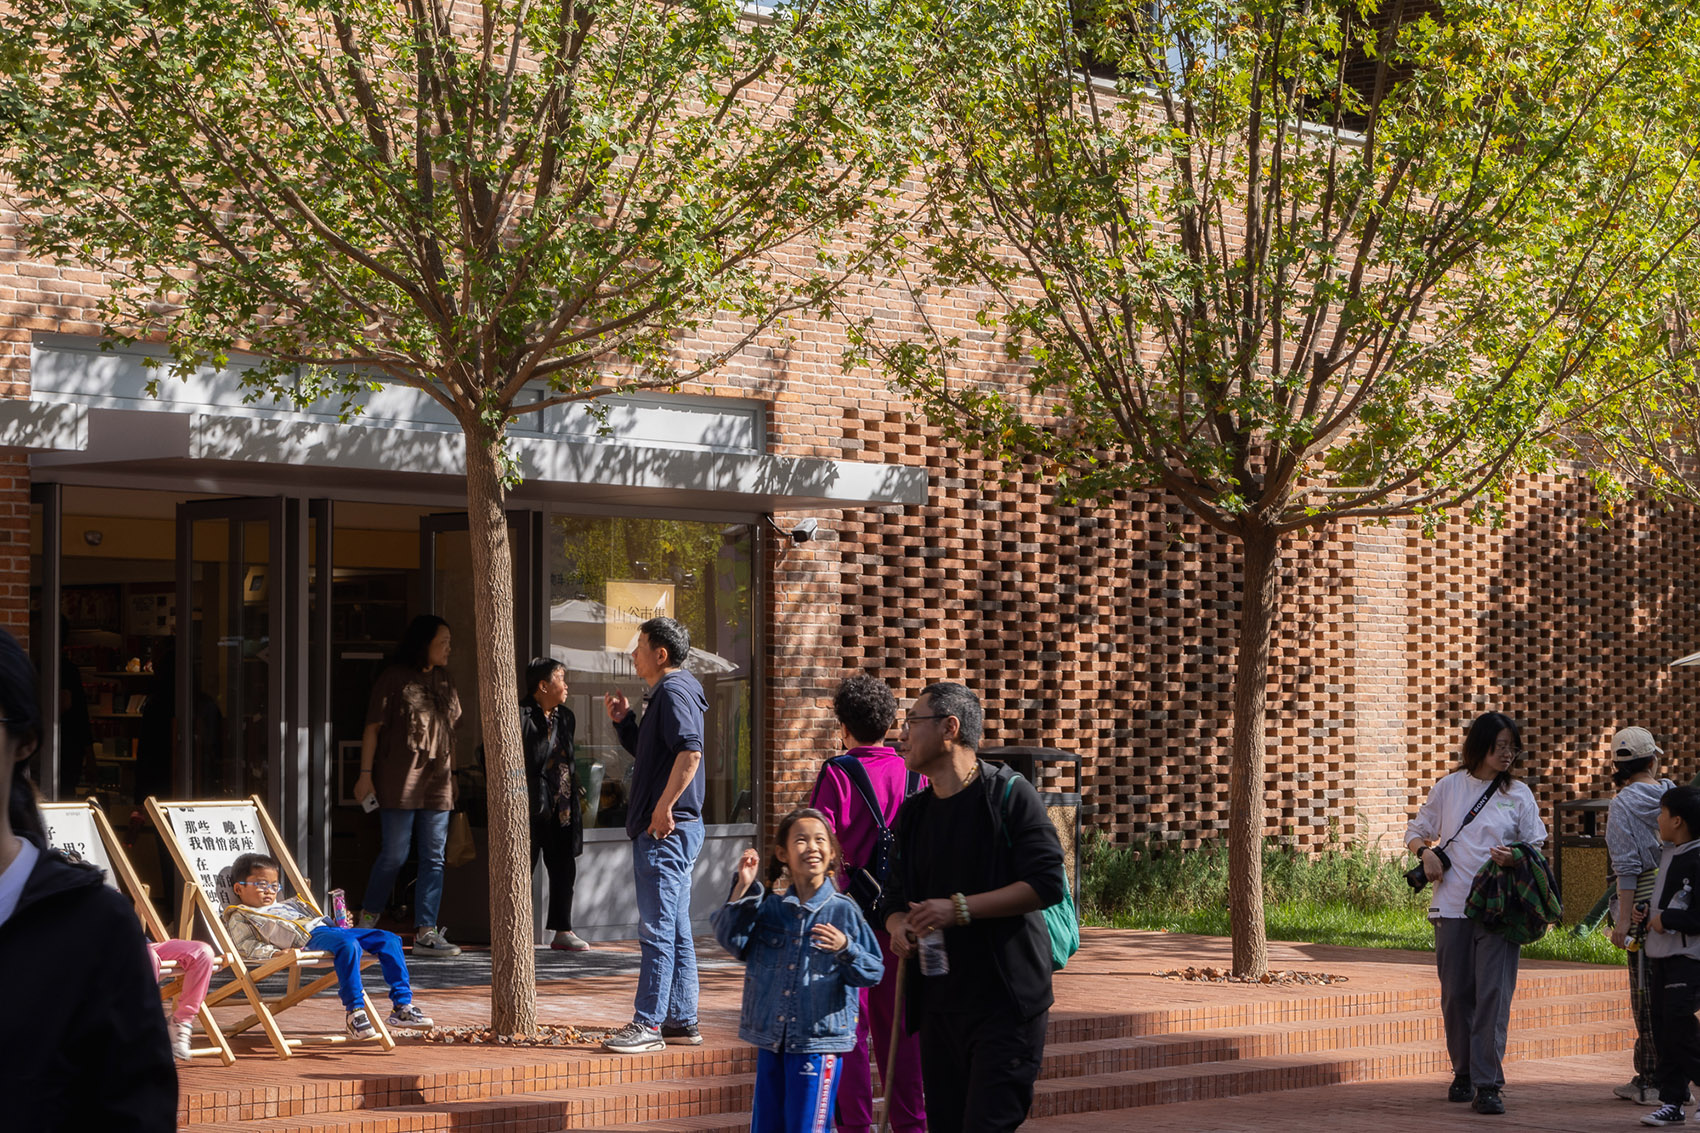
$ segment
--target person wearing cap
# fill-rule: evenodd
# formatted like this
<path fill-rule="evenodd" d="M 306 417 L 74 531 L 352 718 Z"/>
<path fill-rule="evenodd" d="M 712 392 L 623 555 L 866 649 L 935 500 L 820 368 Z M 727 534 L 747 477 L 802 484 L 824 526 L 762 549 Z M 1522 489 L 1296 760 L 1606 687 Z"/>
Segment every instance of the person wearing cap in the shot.
<path fill-rule="evenodd" d="M 1606 840 L 1616 892 L 1611 941 L 1620 948 L 1625 947 L 1635 905 L 1651 899 L 1662 848 L 1658 827 L 1660 799 L 1675 784 L 1657 776 L 1659 757 L 1664 754 L 1649 730 L 1632 725 L 1616 732 L 1612 740 L 1612 778 L 1617 791 L 1609 807 Z M 1634 1077 L 1627 1083 L 1613 1089 L 1618 1097 L 1648 1106 L 1660 1105 L 1657 1088 L 1657 1056 L 1653 1036 L 1645 951 L 1627 952 L 1631 1007 L 1637 1030 L 1633 1051 Z"/>

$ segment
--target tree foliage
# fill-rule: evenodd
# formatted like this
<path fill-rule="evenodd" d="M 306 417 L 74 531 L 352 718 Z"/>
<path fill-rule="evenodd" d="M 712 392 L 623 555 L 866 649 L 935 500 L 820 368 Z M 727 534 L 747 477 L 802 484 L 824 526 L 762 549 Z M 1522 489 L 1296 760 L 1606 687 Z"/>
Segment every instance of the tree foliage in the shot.
<path fill-rule="evenodd" d="M 0 63 L 0 172 L 33 254 L 95 267 L 110 285 L 98 312 L 110 339 L 156 338 L 170 349 L 168 372 L 185 375 L 241 351 L 261 361 L 243 372 L 255 395 L 336 404 L 350 418 L 376 381 L 413 385 L 452 412 L 465 434 L 473 569 L 488 582 L 473 593 L 483 736 L 491 770 L 493 1025 L 505 1032 L 535 1029 L 524 788 L 513 702 L 511 557 L 501 503 L 514 471 L 505 454 L 505 427 L 515 415 L 622 391 L 672 387 L 707 374 L 796 312 L 829 310 L 842 280 L 885 244 L 911 137 L 910 66 L 901 52 L 871 50 L 885 0 L 791 0 L 757 12 L 727 0 L 331 0 L 19 0 L 9 6 Z"/>
<path fill-rule="evenodd" d="M 828 303 L 834 278 L 855 262 L 830 250 L 830 237 L 884 194 L 893 154 L 880 142 L 897 86 L 862 46 L 873 14 L 861 2 L 782 5 L 760 20 L 721 0 L 460 4 L 423 0 L 75 0 L 13 5 L 0 102 L 9 173 L 36 251 L 98 266 L 115 284 L 102 312 L 114 336 L 159 335 L 186 367 L 244 348 L 269 360 L 253 380 L 279 380 L 293 394 L 304 363 L 315 388 L 357 399 L 373 376 L 415 383 L 456 412 L 501 416 L 617 388 L 668 386 L 699 376 L 788 313 Z M 719 322 L 734 329 L 694 354 L 679 345 Z"/>
<path fill-rule="evenodd" d="M 1237 853 L 1236 966 L 1260 971 L 1263 954 L 1256 843 L 1262 832 L 1264 687 L 1282 538 L 1301 529 L 1414 514 L 1433 522 L 1458 506 L 1491 518 L 1515 479 L 1583 463 L 1610 500 L 1638 482 L 1678 490 L 1693 376 L 1680 313 L 1694 289 L 1700 198 L 1688 112 L 1700 90 L 1700 17 L 1692 4 L 1645 7 L 1483 0 L 1436 5 L 1410 0 L 999 0 L 935 13 L 927 35 L 930 153 L 915 288 L 920 301 L 967 288 L 982 297 L 978 318 L 1004 348 L 1002 372 L 991 376 L 938 322 L 901 341 L 864 322 L 851 358 L 874 360 L 946 430 L 1010 460 L 1036 457 L 1069 495 L 1107 499 L 1119 488 L 1167 491 L 1244 551 L 1230 836 Z"/>

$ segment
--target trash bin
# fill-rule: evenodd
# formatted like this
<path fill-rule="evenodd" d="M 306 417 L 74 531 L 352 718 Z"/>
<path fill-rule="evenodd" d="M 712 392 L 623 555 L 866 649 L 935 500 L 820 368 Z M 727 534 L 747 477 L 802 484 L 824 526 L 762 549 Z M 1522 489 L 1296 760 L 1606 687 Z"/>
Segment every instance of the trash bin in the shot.
<path fill-rule="evenodd" d="M 1552 864 L 1564 909 L 1564 924 L 1575 924 L 1585 918 L 1607 888 L 1610 865 L 1604 830 L 1610 799 L 1579 799 L 1555 804 L 1552 822 Z"/>
<path fill-rule="evenodd" d="M 979 755 L 987 760 L 1006 764 L 1033 784 L 1057 832 L 1063 851 L 1065 873 L 1069 881 L 1078 917 L 1080 900 L 1081 786 L 1080 755 L 1056 749 L 1012 746 L 980 749 Z M 1073 791 L 1050 790 L 1040 782 L 1039 774 L 1045 764 L 1057 765 L 1055 778 L 1060 780 L 1066 772 L 1072 772 Z"/>

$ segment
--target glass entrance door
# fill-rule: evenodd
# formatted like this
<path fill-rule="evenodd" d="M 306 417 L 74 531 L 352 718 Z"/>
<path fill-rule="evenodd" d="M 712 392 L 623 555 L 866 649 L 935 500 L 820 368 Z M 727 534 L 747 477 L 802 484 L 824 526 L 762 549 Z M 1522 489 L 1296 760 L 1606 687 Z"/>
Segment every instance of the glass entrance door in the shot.
<path fill-rule="evenodd" d="M 479 706 L 472 602 L 475 588 L 484 584 L 473 571 L 468 523 L 465 512 L 423 516 L 420 522 L 421 559 L 428 611 L 449 621 L 454 644 L 448 666 L 462 703 L 462 736 L 477 737 Z M 542 516 L 528 511 L 508 512 L 508 528 L 513 565 L 514 667 L 514 701 L 519 698 L 518 680 L 525 664 L 541 650 L 542 639 L 536 591 L 539 569 L 534 559 L 541 545 L 537 536 Z M 471 738 L 467 753 L 477 746 L 478 738 Z"/>
<path fill-rule="evenodd" d="M 176 676 L 177 794 L 188 799 L 234 799 L 259 794 L 277 819 L 297 809 L 285 790 L 286 740 L 294 737 L 285 684 L 293 653 L 305 644 L 290 629 L 301 577 L 286 553 L 286 501 L 279 497 L 185 502 L 178 505 Z"/>
<path fill-rule="evenodd" d="M 445 887 L 439 914 L 443 923 L 454 926 L 456 941 L 488 941 L 487 815 L 482 771 L 476 758 L 482 739 L 473 602 L 475 588 L 487 584 L 473 569 L 466 513 L 427 515 L 420 518 L 420 562 L 426 610 L 449 622 L 452 644 L 448 667 L 463 710 L 455 741 L 455 766 L 470 773 L 459 777 L 459 806 L 468 813 L 478 857 L 473 864 L 453 872 Z M 542 649 L 537 585 L 541 514 L 514 510 L 507 514 L 513 569 L 515 655 L 509 659 L 511 678 L 504 692 L 505 705 L 517 706 L 521 673 L 526 662 Z"/>

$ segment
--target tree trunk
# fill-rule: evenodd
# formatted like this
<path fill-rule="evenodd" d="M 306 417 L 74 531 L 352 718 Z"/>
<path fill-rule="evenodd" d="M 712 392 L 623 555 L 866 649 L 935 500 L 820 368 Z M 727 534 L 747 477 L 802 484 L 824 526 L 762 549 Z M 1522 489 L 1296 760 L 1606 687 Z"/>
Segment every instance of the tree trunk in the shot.
<path fill-rule="evenodd" d="M 1262 884 L 1262 850 L 1264 827 L 1265 739 L 1267 684 L 1273 623 L 1279 600 L 1279 535 L 1266 529 L 1251 528 L 1242 536 L 1243 564 L 1242 596 L 1234 693 L 1234 712 L 1229 799 L 1229 895 L 1234 974 L 1257 977 L 1267 971 L 1268 959 Z"/>
<path fill-rule="evenodd" d="M 512 557 L 505 514 L 501 464 L 502 432 L 474 418 L 461 423 L 465 434 L 471 559 L 474 573 L 474 638 L 482 732 L 487 772 L 491 957 L 491 1026 L 497 1034 L 534 1034 L 537 1028 L 529 818 L 518 713 L 518 675 L 515 671 Z"/>

